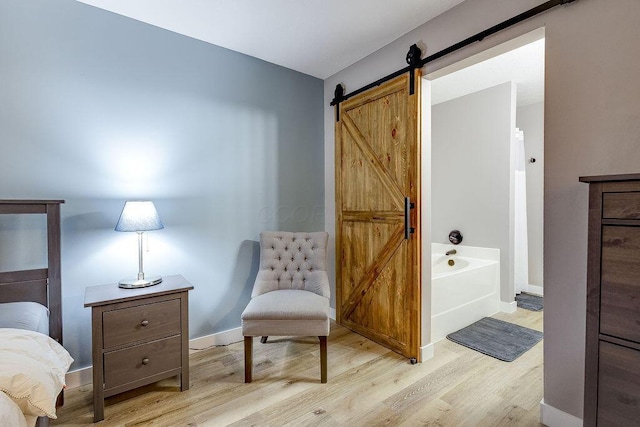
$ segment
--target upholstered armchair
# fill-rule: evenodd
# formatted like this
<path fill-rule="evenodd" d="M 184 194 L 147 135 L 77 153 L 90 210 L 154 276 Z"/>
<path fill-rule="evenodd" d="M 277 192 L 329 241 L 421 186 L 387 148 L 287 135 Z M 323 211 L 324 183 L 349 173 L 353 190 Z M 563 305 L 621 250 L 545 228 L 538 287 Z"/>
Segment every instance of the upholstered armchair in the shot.
<path fill-rule="evenodd" d="M 252 379 L 253 337 L 262 336 L 261 342 L 266 343 L 268 336 L 318 336 L 320 340 L 321 382 L 327 383 L 327 339 L 330 330 L 329 311 L 330 290 L 326 268 L 326 252 L 328 237 L 327 232 L 298 233 L 288 232 L 263 232 L 260 236 L 260 268 L 255 281 L 250 302 L 242 314 L 242 329 L 244 338 L 245 366 L 245 383 L 250 383 Z"/>

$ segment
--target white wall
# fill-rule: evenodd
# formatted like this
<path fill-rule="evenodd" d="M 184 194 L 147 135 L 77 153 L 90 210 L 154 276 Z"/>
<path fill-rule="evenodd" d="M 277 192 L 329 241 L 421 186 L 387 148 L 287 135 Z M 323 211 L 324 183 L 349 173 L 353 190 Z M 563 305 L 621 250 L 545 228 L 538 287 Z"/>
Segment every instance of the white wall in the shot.
<path fill-rule="evenodd" d="M 508 82 L 436 105 L 431 109 L 432 143 L 431 153 L 432 173 L 431 177 L 432 187 L 431 222 L 433 242 L 449 244 L 448 236 L 450 231 L 456 229 L 463 235 L 463 245 L 500 249 L 501 299 L 506 302 L 513 302 L 513 255 L 511 251 L 510 209 L 511 191 L 510 183 L 513 178 L 511 171 L 511 146 L 515 124 L 516 85 Z"/>
<path fill-rule="evenodd" d="M 545 90 L 544 283 L 545 287 L 544 400 L 548 408 L 582 418 L 584 367 L 588 187 L 578 181 L 578 176 L 639 172 L 640 166 L 640 57 L 635 53 L 640 42 L 640 25 L 636 22 L 640 12 L 640 0 L 578 0 L 565 6 L 560 6 L 424 66 L 423 73 L 429 73 L 541 27 L 545 27 L 546 60 L 545 69 Z M 540 4 L 542 0 L 476 0 L 464 2 L 324 81 L 325 131 L 325 228 L 331 232 L 335 231 L 334 174 L 334 108 L 329 106 L 336 84 L 345 83 L 347 93 L 406 66 L 405 57 L 411 44 L 416 43 L 423 49 L 423 58 Z"/>
<path fill-rule="evenodd" d="M 544 102 L 518 107 L 516 113 L 516 126 L 524 132 L 527 190 L 528 252 L 528 258 L 529 284 L 543 289 L 543 214 L 544 206 L 543 202 L 544 178 Z M 530 157 L 537 160 L 533 163 L 529 162 Z"/>

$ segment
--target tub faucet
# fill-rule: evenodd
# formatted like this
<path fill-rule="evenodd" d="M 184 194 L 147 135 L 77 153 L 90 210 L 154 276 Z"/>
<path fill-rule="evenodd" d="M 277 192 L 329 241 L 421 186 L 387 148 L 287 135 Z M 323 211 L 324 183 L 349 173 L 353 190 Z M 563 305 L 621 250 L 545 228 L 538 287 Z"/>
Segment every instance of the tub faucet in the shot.
<path fill-rule="evenodd" d="M 447 256 L 453 255 L 457 253 L 456 249 L 452 249 L 448 251 L 444 254 Z"/>

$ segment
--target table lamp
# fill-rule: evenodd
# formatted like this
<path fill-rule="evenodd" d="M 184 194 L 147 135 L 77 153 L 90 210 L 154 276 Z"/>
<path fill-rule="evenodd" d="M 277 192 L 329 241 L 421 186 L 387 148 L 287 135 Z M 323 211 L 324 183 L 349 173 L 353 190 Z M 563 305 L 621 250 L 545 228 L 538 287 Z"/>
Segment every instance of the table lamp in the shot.
<path fill-rule="evenodd" d="M 119 282 L 119 288 L 141 288 L 156 285 L 162 282 L 162 278 L 159 276 L 145 277 L 143 270 L 143 259 L 142 238 L 143 232 L 148 231 L 163 229 L 164 227 L 152 201 L 126 201 L 114 231 L 131 232 L 136 232 L 138 236 L 139 271 L 136 279 L 124 279 Z"/>

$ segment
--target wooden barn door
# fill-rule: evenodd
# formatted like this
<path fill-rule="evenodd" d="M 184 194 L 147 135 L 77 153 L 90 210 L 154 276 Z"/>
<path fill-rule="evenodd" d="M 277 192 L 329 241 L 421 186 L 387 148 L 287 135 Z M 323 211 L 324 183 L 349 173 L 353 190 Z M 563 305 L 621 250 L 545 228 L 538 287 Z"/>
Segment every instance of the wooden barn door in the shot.
<path fill-rule="evenodd" d="M 421 292 L 420 270 L 420 78 L 417 71 L 414 80 L 414 93 L 410 94 L 410 77 L 408 73 L 340 103 L 336 126 L 336 294 L 338 323 L 407 357 L 419 360 Z"/>

